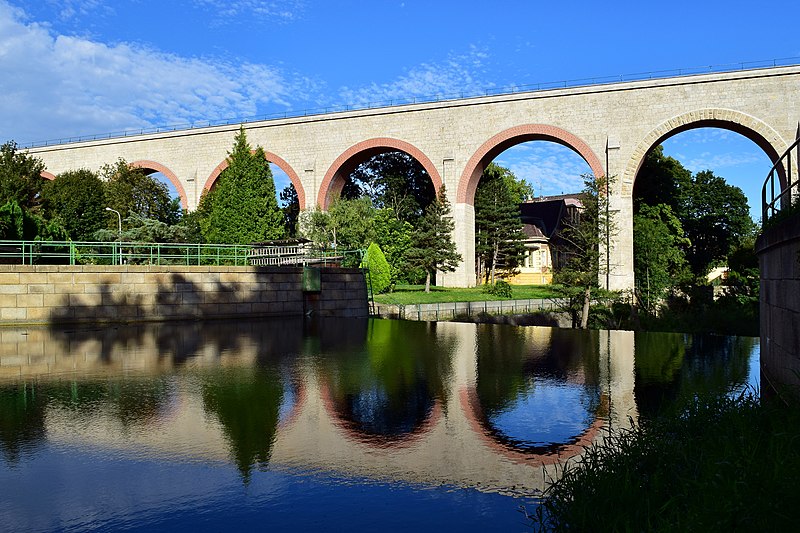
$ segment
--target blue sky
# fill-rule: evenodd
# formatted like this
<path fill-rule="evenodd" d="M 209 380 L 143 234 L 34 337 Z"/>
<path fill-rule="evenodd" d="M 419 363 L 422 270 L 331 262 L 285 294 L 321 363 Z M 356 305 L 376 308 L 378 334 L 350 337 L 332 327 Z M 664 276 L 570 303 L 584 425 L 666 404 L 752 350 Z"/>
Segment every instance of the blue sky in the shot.
<path fill-rule="evenodd" d="M 781 0 L 764 6 L 742 1 L 586 2 L 499 1 L 494 3 L 463 1 L 151 0 L 0 0 L 0 139 L 26 143 L 64 137 L 208 119 L 236 118 L 319 107 L 497 88 L 516 85 L 800 56 L 800 43 L 786 21 L 800 20 L 800 2 Z M 674 137 L 665 143 L 667 153 L 682 159 L 692 171 L 711 168 L 755 197 L 770 163 L 755 145 L 731 132 L 696 130 Z M 586 166 L 568 150 L 524 144 L 499 159 L 533 184 L 538 193 L 551 194 L 576 190 Z"/>

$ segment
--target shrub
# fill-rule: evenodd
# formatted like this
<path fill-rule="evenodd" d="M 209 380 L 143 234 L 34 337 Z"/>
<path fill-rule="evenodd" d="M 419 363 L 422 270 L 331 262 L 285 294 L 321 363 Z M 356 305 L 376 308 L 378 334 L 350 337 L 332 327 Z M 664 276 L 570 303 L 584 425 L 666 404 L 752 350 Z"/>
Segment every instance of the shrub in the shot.
<path fill-rule="evenodd" d="M 488 294 L 489 294 L 503 298 L 512 298 L 513 292 L 511 286 L 508 282 L 499 279 L 496 283 L 492 284 L 485 284 L 483 291 Z"/>
<path fill-rule="evenodd" d="M 361 264 L 361 268 L 367 268 L 369 272 L 371 283 L 373 293 L 381 293 L 385 292 L 390 288 L 391 280 L 390 267 L 386 259 L 384 254 L 378 244 L 372 243 L 368 248 Z"/>

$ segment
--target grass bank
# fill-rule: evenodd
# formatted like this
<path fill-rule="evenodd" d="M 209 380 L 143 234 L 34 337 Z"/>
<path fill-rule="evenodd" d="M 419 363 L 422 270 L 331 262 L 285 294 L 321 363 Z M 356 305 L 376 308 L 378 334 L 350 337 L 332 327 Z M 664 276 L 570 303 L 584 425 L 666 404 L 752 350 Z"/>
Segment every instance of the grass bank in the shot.
<path fill-rule="evenodd" d="M 590 448 L 577 466 L 570 469 L 546 491 L 544 503 L 532 517 L 534 529 L 547 531 L 795 531 L 800 520 L 800 493 L 796 486 L 800 473 L 800 409 L 760 401 L 752 396 L 697 399 L 677 413 L 642 423 L 637 429 L 614 438 L 604 444 Z"/>
<path fill-rule="evenodd" d="M 377 294 L 373 297 L 376 303 L 401 305 L 434 303 L 507 300 L 507 299 L 484 292 L 482 287 L 464 288 L 431 287 L 431 292 L 424 293 L 424 285 L 398 285 L 393 292 L 384 294 Z M 555 298 L 556 296 L 552 286 L 521 285 L 512 287 L 512 299 L 540 299 Z"/>

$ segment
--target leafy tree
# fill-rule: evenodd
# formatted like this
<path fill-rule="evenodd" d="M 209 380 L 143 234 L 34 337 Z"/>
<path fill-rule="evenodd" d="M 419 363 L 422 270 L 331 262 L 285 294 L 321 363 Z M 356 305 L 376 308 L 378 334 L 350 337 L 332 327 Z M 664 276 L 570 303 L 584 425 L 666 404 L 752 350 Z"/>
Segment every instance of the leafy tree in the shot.
<path fill-rule="evenodd" d="M 280 194 L 280 199 L 283 204 L 281 210 L 283 214 L 285 229 L 285 233 L 287 237 L 293 237 L 297 235 L 298 227 L 298 222 L 300 211 L 299 201 L 296 190 L 292 184 L 290 184 L 282 190 Z"/>
<path fill-rule="evenodd" d="M 648 313 L 655 314 L 657 306 L 663 299 L 670 288 L 675 286 L 689 275 L 684 250 L 689 243 L 684 236 L 682 225 L 668 204 L 661 204 L 652 207 L 645 204 L 640 204 L 639 213 L 634 216 L 634 269 L 637 287 L 636 292 L 639 301 Z"/>
<path fill-rule="evenodd" d="M 201 225 L 205 241 L 213 243 L 237 243 L 241 244 L 279 239 L 285 237 L 284 216 L 277 204 L 275 187 L 270 168 L 263 149 L 259 147 L 253 152 L 247 140 L 244 128 L 241 128 L 235 138 L 233 148 L 228 157 L 228 166 L 220 175 L 213 189 L 201 197 L 201 211 L 204 215 Z"/>
<path fill-rule="evenodd" d="M 197 236 L 190 227 L 181 223 L 170 225 L 155 219 L 148 218 L 134 214 L 122 220 L 124 229 L 120 235 L 116 227 L 114 230 L 102 229 L 95 232 L 95 238 L 102 241 L 114 241 L 118 239 L 127 242 L 164 243 L 183 243 L 192 242 Z"/>
<path fill-rule="evenodd" d="M 374 239 L 374 226 L 375 210 L 372 206 L 369 198 L 364 197 L 352 200 L 340 198 L 334 201 L 328 212 L 316 210 L 310 214 L 309 221 L 304 230 L 304 235 L 313 241 L 322 249 L 354 250 L 367 248 Z"/>
<path fill-rule="evenodd" d="M 398 219 L 413 223 L 423 216 L 425 208 L 435 199 L 436 194 L 430 177 L 421 164 L 406 152 L 394 151 L 377 154 L 358 166 L 350 175 L 348 182 L 342 193 L 342 197 L 351 199 L 367 195 L 377 209 L 391 208 Z"/>
<path fill-rule="evenodd" d="M 407 257 L 408 250 L 411 248 L 414 228 L 408 221 L 399 220 L 391 208 L 376 210 L 374 228 L 375 234 L 374 238 L 384 252 L 390 268 L 391 283 L 403 282 L 416 283 L 424 278 L 424 272 L 417 268 L 413 268 L 408 264 Z"/>
<path fill-rule="evenodd" d="M 454 271 L 463 258 L 457 251 L 452 238 L 454 224 L 450 216 L 450 205 L 446 196 L 444 184 L 442 185 L 435 201 L 428 206 L 423 217 L 419 221 L 413 235 L 413 246 L 407 251 L 407 258 L 410 265 L 421 269 L 426 273 L 425 292 L 430 292 L 430 284 L 432 275 L 437 271 Z"/>
<path fill-rule="evenodd" d="M 369 270 L 371 286 L 374 293 L 379 293 L 386 292 L 390 288 L 391 284 L 390 268 L 385 256 L 378 244 L 372 242 L 369 246 L 360 266 Z"/>
<path fill-rule="evenodd" d="M 97 174 L 86 169 L 68 171 L 59 175 L 56 180 L 45 182 L 41 193 L 43 208 L 46 216 L 56 221 L 64 227 L 71 239 L 78 241 L 93 240 L 95 232 L 107 225 L 107 214 L 104 207 L 106 202 L 104 184 Z"/>
<path fill-rule="evenodd" d="M 0 148 L 0 205 L 5 204 L 11 200 L 15 200 L 22 208 L 36 210 L 40 203 L 40 195 L 45 179 L 41 177 L 41 173 L 45 168 L 44 163 L 39 159 L 30 155 L 26 152 L 19 152 L 15 142 L 10 141 L 3 144 Z"/>
<path fill-rule="evenodd" d="M 531 190 L 522 181 L 522 186 L 511 171 L 492 163 L 485 170 L 475 194 L 476 260 L 480 279 L 487 283 L 494 284 L 497 269 L 513 270 L 518 266 L 524 253 L 522 226 L 519 205 L 525 198 L 521 195 Z"/>
<path fill-rule="evenodd" d="M 707 170 L 699 172 L 693 176 L 691 182 L 680 190 L 678 196 L 681 203 L 678 213 L 687 236 L 691 243 L 687 251 L 687 258 L 694 274 L 699 277 L 705 276 L 711 266 L 724 263 L 728 255 L 744 236 L 752 231 L 753 223 L 750 215 L 746 197 L 740 188 L 727 184 L 724 179 Z"/>
<path fill-rule="evenodd" d="M 15 198 L 0 206 L 0 239 L 9 240 L 64 240 L 68 238 L 66 230 L 55 220 L 48 221 L 39 215 L 23 208 Z"/>
<path fill-rule="evenodd" d="M 677 160 L 663 154 L 663 146 L 659 145 L 654 148 L 647 154 L 636 179 L 634 201 L 636 212 L 641 204 L 652 206 L 663 204 L 669 205 L 674 213 L 680 217 L 680 198 L 678 194 L 680 188 L 685 187 L 692 182 L 692 173 Z"/>
<path fill-rule="evenodd" d="M 146 174 L 144 169 L 131 167 L 125 160 L 120 159 L 114 164 L 103 165 L 100 170 L 100 175 L 105 181 L 106 202 L 107 206 L 119 212 L 124 218 L 132 214 L 147 218 L 155 219 L 167 224 L 174 224 L 178 222 L 181 212 L 179 200 L 170 198 L 169 191 L 166 185 Z M 107 228 L 117 228 L 117 223 L 116 215 L 107 213 Z"/>
<path fill-rule="evenodd" d="M 598 283 L 600 276 L 608 273 L 609 267 L 605 255 L 601 251 L 607 242 L 616 232 L 616 226 L 608 207 L 608 197 L 605 193 L 606 178 L 588 175 L 583 177 L 585 185 L 580 197 L 583 208 L 576 220 L 564 219 L 561 237 L 568 245 L 564 251 L 566 261 L 554 275 L 554 281 L 562 286 L 560 290 L 562 296 L 569 301 L 569 309 L 573 315 L 573 324 L 584 329 L 588 329 L 589 309 L 594 296 L 603 296 Z"/>

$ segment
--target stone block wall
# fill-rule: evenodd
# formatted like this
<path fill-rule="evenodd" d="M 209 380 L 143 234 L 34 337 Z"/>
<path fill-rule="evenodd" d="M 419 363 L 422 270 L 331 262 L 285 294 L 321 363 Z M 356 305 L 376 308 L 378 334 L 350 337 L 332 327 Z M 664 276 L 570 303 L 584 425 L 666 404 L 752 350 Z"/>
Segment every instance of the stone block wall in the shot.
<path fill-rule="evenodd" d="M 316 312 L 324 316 L 367 316 L 367 293 L 363 275 L 359 269 L 321 269 L 319 292 L 305 293 L 302 286 L 303 267 L 153 266 L 74 266 L 0 265 L 0 324 L 42 324 L 151 321 L 272 316 L 299 316 Z"/>
<path fill-rule="evenodd" d="M 768 229 L 760 236 L 756 246 L 761 272 L 760 292 L 761 360 L 762 377 L 767 383 L 762 383 L 762 387 L 768 383 L 775 390 L 781 393 L 785 391 L 791 395 L 800 396 L 800 216 L 797 215 L 777 226 Z"/>

